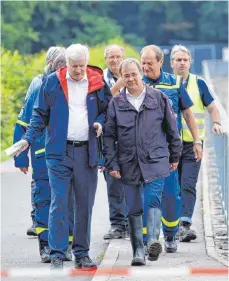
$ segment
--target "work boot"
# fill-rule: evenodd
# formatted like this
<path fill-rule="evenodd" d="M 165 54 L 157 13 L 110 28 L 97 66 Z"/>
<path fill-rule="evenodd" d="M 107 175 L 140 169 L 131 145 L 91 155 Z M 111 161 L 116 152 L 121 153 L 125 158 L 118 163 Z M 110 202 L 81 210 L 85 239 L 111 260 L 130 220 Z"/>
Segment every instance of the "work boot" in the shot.
<path fill-rule="evenodd" d="M 161 224 L 161 210 L 157 208 L 148 208 L 147 215 L 147 240 L 148 256 L 148 260 L 151 261 L 156 261 L 161 253 L 162 253 L 162 247 L 159 241 L 160 232 Z"/>
<path fill-rule="evenodd" d="M 56 270 L 63 269 L 63 260 L 59 257 L 55 257 L 51 258 L 51 264 L 50 269 Z"/>
<path fill-rule="evenodd" d="M 84 256 L 82 257 L 75 257 L 74 264 L 75 268 L 79 269 L 88 270 L 95 270 L 97 269 L 97 265 L 88 257 L 90 256 Z"/>
<path fill-rule="evenodd" d="M 50 255 L 50 251 L 51 251 L 49 247 L 48 242 L 44 241 L 43 242 L 40 238 L 38 241 L 39 241 L 39 251 L 41 259 L 41 262 L 44 263 L 50 263 L 51 261 Z"/>
<path fill-rule="evenodd" d="M 36 230 L 33 224 L 32 226 L 27 229 L 27 235 L 30 236 L 38 236 L 36 232 Z"/>
<path fill-rule="evenodd" d="M 103 239 L 105 240 L 112 239 L 120 239 L 124 237 L 125 233 L 125 232 L 126 231 L 115 228 L 111 228 L 108 232 L 108 233 L 104 235 Z"/>
<path fill-rule="evenodd" d="M 181 222 L 180 226 L 179 227 L 179 241 L 182 242 L 190 242 L 191 240 L 195 240 L 197 237 L 196 232 L 194 230 L 190 229 L 191 225 L 189 222 Z"/>
<path fill-rule="evenodd" d="M 145 259 L 145 254 L 143 241 L 142 232 L 143 225 L 142 220 L 142 215 L 138 216 L 130 215 L 128 221 L 129 219 L 129 225 L 130 237 L 133 253 L 133 259 L 131 263 L 132 266 L 141 266 L 146 264 Z"/>
<path fill-rule="evenodd" d="M 65 261 L 72 261 L 72 245 L 70 242 L 67 250 L 66 255 L 66 256 L 64 260 Z"/>
<path fill-rule="evenodd" d="M 174 236 L 166 236 L 165 239 L 164 247 L 166 252 L 169 253 L 173 253 L 177 251 L 177 246 L 176 237 Z"/>

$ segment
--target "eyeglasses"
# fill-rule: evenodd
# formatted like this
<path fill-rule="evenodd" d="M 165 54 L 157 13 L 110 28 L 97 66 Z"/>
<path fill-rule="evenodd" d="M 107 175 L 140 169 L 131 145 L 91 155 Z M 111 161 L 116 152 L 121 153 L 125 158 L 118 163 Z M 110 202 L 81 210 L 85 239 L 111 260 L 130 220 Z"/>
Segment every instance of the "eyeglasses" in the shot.
<path fill-rule="evenodd" d="M 109 55 L 108 60 L 116 60 L 114 59 L 119 60 L 120 60 L 124 57 L 120 56 L 110 56 Z"/>

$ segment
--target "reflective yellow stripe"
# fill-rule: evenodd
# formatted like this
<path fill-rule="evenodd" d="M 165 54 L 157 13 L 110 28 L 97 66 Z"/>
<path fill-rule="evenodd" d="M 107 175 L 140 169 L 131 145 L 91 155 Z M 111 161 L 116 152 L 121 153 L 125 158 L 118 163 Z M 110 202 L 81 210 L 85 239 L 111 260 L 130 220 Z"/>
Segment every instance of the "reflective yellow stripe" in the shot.
<path fill-rule="evenodd" d="M 168 85 L 167 83 L 165 84 L 161 84 L 155 85 L 155 88 L 170 89 L 180 88 L 180 84 L 181 78 L 182 77 L 178 76 L 176 78 L 176 84 L 174 85 Z"/>
<path fill-rule="evenodd" d="M 203 103 L 201 98 L 197 80 L 198 80 L 197 76 L 190 73 L 189 76 L 188 84 L 186 88 L 189 95 L 194 105 L 192 107 L 192 111 L 194 115 L 198 128 L 199 135 L 199 139 L 202 140 L 204 139 L 205 129 L 204 131 L 205 115 L 205 111 Z M 186 124 L 186 122 L 183 117 L 182 120 L 182 125 L 183 129 L 182 134 L 182 139 L 185 141 L 189 142 L 193 142 L 193 138 Z"/>
<path fill-rule="evenodd" d="M 43 152 L 45 152 L 45 148 L 35 151 L 35 155 L 39 154 Z"/>
<path fill-rule="evenodd" d="M 18 121 L 16 123 L 21 125 L 25 127 L 27 127 L 29 124 L 20 120 L 16 120 Z"/>
<path fill-rule="evenodd" d="M 38 235 L 42 233 L 43 232 L 48 230 L 48 228 L 36 227 L 35 230 L 36 228 L 36 232 Z"/>
<path fill-rule="evenodd" d="M 143 235 L 145 235 L 147 234 L 147 227 L 144 227 L 143 230 L 142 234 L 143 232 Z"/>
<path fill-rule="evenodd" d="M 69 236 L 69 242 L 72 242 L 73 240 L 73 236 Z"/>
<path fill-rule="evenodd" d="M 179 223 L 179 219 L 175 221 L 171 222 L 167 221 L 164 217 L 161 217 L 162 222 L 165 226 L 172 227 L 176 227 Z"/>

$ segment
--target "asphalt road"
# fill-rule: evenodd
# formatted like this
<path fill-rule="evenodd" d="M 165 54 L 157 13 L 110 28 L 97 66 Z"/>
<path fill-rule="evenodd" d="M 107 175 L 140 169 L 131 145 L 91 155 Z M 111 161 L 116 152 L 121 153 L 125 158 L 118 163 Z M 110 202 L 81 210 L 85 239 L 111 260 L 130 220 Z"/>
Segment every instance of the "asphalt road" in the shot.
<path fill-rule="evenodd" d="M 31 225 L 30 210 L 30 188 L 31 174 L 25 175 L 15 170 L 13 166 L 13 161 L 9 160 L 1 165 L 1 249 L 1 269 L 18 268 L 47 268 L 51 265 L 47 264 L 42 264 L 40 261 L 37 238 L 29 238 L 26 234 L 27 228 Z M 106 186 L 102 174 L 99 174 L 99 179 L 95 203 L 93 212 L 91 248 L 90 254 L 91 258 L 99 262 L 103 256 L 107 246 L 103 238 L 104 233 L 109 229 L 108 208 Z M 2 280 L 32 281 L 45 280 L 44 278 L 19 277 L 17 278 L 2 278 Z M 54 280 L 52 281 L 70 280 L 71 277 L 61 278 L 47 278 L 48 281 Z M 73 280 L 90 281 L 91 277 L 80 277 Z M 73 262 L 65 262 L 64 267 L 73 267 Z"/>

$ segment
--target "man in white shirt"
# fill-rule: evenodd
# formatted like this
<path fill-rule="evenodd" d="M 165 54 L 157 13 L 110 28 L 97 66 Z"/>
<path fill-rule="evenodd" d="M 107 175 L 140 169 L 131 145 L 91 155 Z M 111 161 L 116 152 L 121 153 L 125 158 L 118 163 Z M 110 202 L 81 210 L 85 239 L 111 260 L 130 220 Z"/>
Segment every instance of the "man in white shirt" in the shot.
<path fill-rule="evenodd" d="M 41 88 L 33 114 L 26 133 L 23 138 L 18 144 L 22 148 L 17 152 L 17 156 L 32 143 L 35 137 L 39 136 L 46 126 L 47 127 L 46 150 L 46 158 L 52 195 L 49 216 L 49 237 L 48 241 L 50 246 L 51 268 L 58 269 L 62 268 L 68 246 L 68 201 L 69 183 L 72 182 L 74 194 L 75 215 L 72 251 L 75 257 L 75 267 L 88 270 L 96 269 L 96 264 L 90 259 L 89 255 L 92 211 L 97 184 L 97 172 L 101 154 L 101 148 L 99 137 L 101 135 L 108 103 L 111 97 L 110 91 L 103 79 L 103 71 L 97 67 L 88 66 L 89 52 L 87 47 L 79 44 L 70 45 L 66 50 L 66 55 L 67 67 L 61 68 L 55 73 L 49 76 Z"/>

